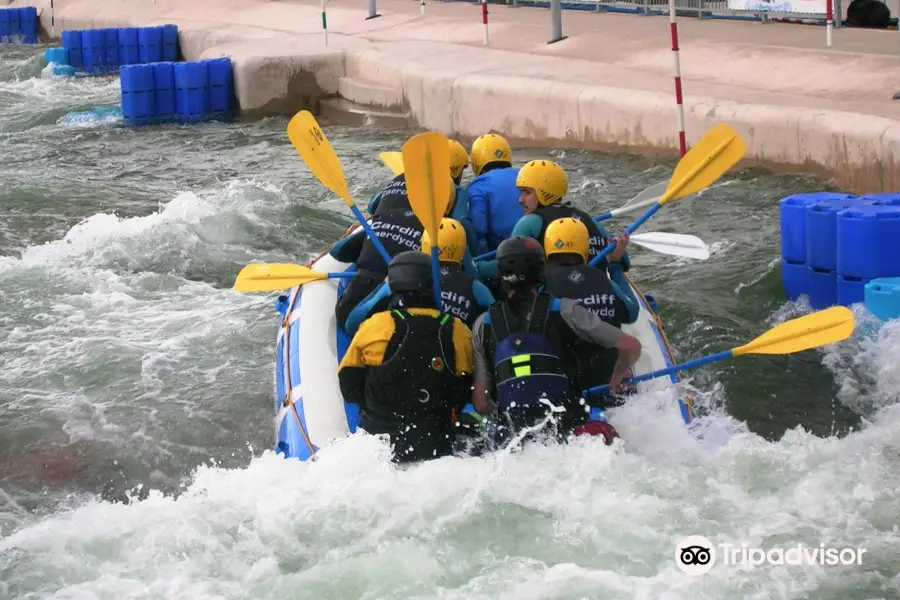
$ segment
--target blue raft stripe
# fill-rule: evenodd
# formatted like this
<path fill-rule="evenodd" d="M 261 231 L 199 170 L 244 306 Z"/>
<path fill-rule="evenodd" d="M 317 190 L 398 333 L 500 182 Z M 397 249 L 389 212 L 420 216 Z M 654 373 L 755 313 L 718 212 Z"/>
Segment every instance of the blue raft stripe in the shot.
<path fill-rule="evenodd" d="M 275 356 L 275 393 L 274 402 L 275 414 L 277 415 L 281 407 L 283 399 L 285 398 L 285 392 L 284 363 L 283 359 L 284 353 L 284 345 L 286 341 L 286 337 L 282 336 L 276 345 Z"/>
<path fill-rule="evenodd" d="M 669 348 L 662 333 L 658 327 L 657 322 L 655 318 L 650 318 L 650 324 L 658 343 L 662 349 L 666 367 L 674 366 L 673 358 L 669 352 Z M 693 418 L 691 407 L 688 404 L 683 398 L 679 397 L 678 402 L 681 415 L 685 424 L 690 424 Z M 650 315 L 655 315 L 644 296 L 638 289 L 637 295 L 642 306 Z M 676 372 L 669 375 L 670 381 L 674 384 L 679 384 L 680 378 Z"/>
<path fill-rule="evenodd" d="M 297 399 L 279 424 L 276 451 L 306 461 L 319 449 L 313 445 L 308 437 L 302 397 Z M 276 399 L 276 411 L 280 411 L 284 406 L 284 399 L 290 396 L 291 390 L 301 384 L 301 376 L 299 366 L 300 332 L 300 319 L 290 324 L 278 347 L 279 353 L 276 360 L 280 363 L 280 374 L 277 378 L 276 385 L 279 395 Z M 301 286 L 286 315 L 290 319 L 290 313 L 299 307 L 303 291 Z M 285 348 L 284 344 L 287 344 L 287 358 L 284 353 Z M 288 363 L 287 369 L 283 368 L 285 359 Z"/>

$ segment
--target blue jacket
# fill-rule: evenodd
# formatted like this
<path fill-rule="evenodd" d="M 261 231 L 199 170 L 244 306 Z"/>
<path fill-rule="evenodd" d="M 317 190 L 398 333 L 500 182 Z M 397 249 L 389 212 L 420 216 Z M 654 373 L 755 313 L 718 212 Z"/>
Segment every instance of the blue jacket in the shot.
<path fill-rule="evenodd" d="M 511 167 L 492 170 L 479 176 L 470 182 L 467 188 L 469 199 L 469 210 L 478 240 L 478 248 L 473 255 L 495 250 L 504 239 L 510 237 L 517 222 L 524 214 L 523 209 L 519 203 L 520 192 L 515 183 L 519 170 L 518 168 Z"/>

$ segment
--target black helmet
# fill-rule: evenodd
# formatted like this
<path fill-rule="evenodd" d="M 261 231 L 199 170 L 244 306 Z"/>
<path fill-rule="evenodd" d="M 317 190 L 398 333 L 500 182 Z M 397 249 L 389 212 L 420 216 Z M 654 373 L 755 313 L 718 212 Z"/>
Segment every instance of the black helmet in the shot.
<path fill-rule="evenodd" d="M 432 266 L 429 256 L 420 251 L 405 251 L 396 255 L 392 260 L 388 268 L 387 281 L 391 293 L 413 292 L 422 293 L 431 289 L 432 283 Z"/>
<path fill-rule="evenodd" d="M 514 236 L 503 241 L 499 246 L 496 254 L 497 268 L 501 278 L 508 285 L 526 284 L 537 284 L 542 280 L 544 268 L 546 263 L 544 252 L 540 243 L 528 236 Z"/>

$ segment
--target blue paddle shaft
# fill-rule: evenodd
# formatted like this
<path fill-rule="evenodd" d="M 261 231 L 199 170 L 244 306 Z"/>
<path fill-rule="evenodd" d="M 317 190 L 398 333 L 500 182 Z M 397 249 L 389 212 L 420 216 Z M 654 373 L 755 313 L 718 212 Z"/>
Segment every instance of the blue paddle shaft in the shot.
<path fill-rule="evenodd" d="M 626 228 L 624 233 L 629 235 L 633 233 L 638 227 L 644 223 L 658 211 L 663 206 L 659 203 L 656 203 L 650 208 L 636 221 L 633 224 Z M 592 259 L 587 263 L 591 266 L 596 266 L 602 259 L 613 251 L 617 244 L 615 240 L 610 240 L 606 247 Z"/>
<path fill-rule="evenodd" d="M 385 261 L 386 265 L 390 265 L 391 258 L 379 240 L 356 205 L 351 205 L 351 210 L 367 234 L 374 245 Z"/>
<path fill-rule="evenodd" d="M 439 262 L 439 251 L 436 245 L 431 248 L 432 265 L 433 287 L 436 303 L 436 307 L 439 312 L 443 313 L 443 307 L 441 291 L 441 282 Z"/>
<path fill-rule="evenodd" d="M 331 272 L 327 274 L 328 278 L 336 278 L 349 279 L 355 277 L 357 273 L 353 272 L 348 273 L 346 272 Z"/>
<path fill-rule="evenodd" d="M 627 379 L 622 383 L 636 383 L 671 374 L 677 372 L 694 368 L 727 359 L 733 357 L 733 350 L 728 350 L 708 356 L 696 359 L 682 364 L 669 367 L 638 376 Z M 586 394 L 595 393 L 605 393 L 609 391 L 610 385 L 606 384 L 600 386 L 596 386 L 586 390 Z"/>

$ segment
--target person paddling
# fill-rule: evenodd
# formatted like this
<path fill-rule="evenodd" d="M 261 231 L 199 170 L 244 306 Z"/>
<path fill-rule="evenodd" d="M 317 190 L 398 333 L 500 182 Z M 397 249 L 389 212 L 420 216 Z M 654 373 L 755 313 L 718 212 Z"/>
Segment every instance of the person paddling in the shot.
<path fill-rule="evenodd" d="M 496 249 L 502 241 L 511 235 L 514 227 L 523 214 L 522 207 L 518 204 L 519 191 L 516 187 L 516 180 L 520 169 L 512 167 L 512 153 L 508 141 L 498 134 L 487 134 L 476 138 L 471 148 L 471 159 L 474 178 L 468 185 L 467 189 L 472 220 L 478 241 L 478 248 L 473 253 L 479 254 Z"/>
<path fill-rule="evenodd" d="M 394 257 L 388 270 L 388 285 L 392 294 L 386 310 L 375 314 L 361 324 L 339 365 L 338 374 L 341 393 L 346 401 L 360 405 L 360 427 L 370 434 L 388 434 L 393 448 L 393 461 L 402 463 L 433 459 L 452 454 L 456 431 L 456 413 L 464 408 L 470 393 L 473 367 L 471 331 L 459 318 L 438 312 L 434 307 L 432 271 L 430 256 L 418 251 L 406 251 Z"/>
<path fill-rule="evenodd" d="M 443 311 L 458 317 L 471 327 L 478 316 L 486 310 L 494 301 L 494 297 L 485 285 L 464 270 L 463 265 L 466 248 L 466 237 L 462 224 L 452 218 L 443 218 L 440 224 L 440 242 L 439 255 Z M 392 295 L 389 285 L 385 283 L 351 311 L 347 319 L 342 325 L 348 334 L 353 335 L 361 322 L 371 314 L 385 309 Z M 427 230 L 421 237 L 421 251 L 426 254 L 431 253 L 431 243 Z"/>
<path fill-rule="evenodd" d="M 554 221 L 547 227 L 544 237 L 544 251 L 548 261 L 545 271 L 543 290 L 555 297 L 571 299 L 593 312 L 605 322 L 619 329 L 625 324 L 635 323 L 639 315 L 640 306 L 631 286 L 625 277 L 620 261 L 627 248 L 627 237 L 620 236 L 617 245 L 607 258 L 609 262 L 607 269 L 594 268 L 588 265 L 589 234 L 584 222 L 573 218 L 562 218 Z M 577 340 L 574 353 L 578 364 L 578 389 L 586 389 L 609 382 L 618 360 L 618 349 L 594 345 Z M 586 399 L 593 407 L 608 408 L 619 404 L 619 397 L 606 394 Z"/>
<path fill-rule="evenodd" d="M 603 321 L 597 315 L 569 299 L 559 299 L 537 289 L 544 277 L 545 259 L 542 247 L 531 237 L 516 236 L 502 242 L 497 252 L 498 271 L 507 289 L 508 298 L 495 304 L 475 322 L 472 333 L 474 352 L 474 388 L 472 402 L 476 411 L 483 415 L 490 414 L 495 404 L 501 425 L 498 432 L 498 441 L 504 441 L 521 428 L 534 426 L 560 408 L 557 433 L 561 438 L 571 432 L 603 435 L 607 445 L 618 435 L 610 424 L 588 422 L 589 410 L 580 400 L 577 365 L 571 351 L 577 339 L 608 348 L 618 348 L 619 355 L 609 382 L 614 390 L 619 391 L 623 380 L 640 355 L 641 345 L 638 339 Z"/>

